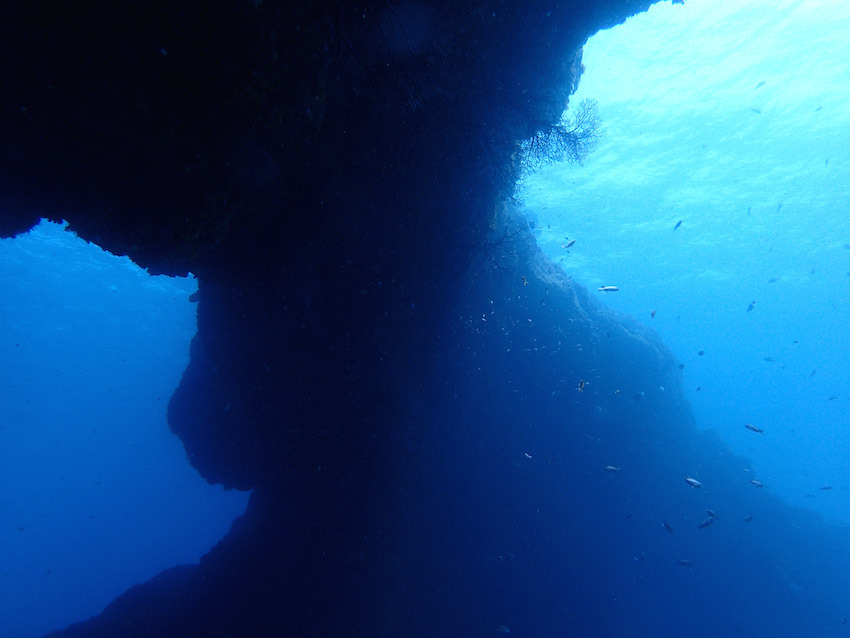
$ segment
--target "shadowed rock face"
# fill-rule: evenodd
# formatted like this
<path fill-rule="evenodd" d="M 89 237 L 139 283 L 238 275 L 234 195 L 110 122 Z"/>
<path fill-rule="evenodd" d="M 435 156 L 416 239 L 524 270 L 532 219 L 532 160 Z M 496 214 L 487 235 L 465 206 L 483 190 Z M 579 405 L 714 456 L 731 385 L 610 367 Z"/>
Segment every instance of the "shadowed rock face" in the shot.
<path fill-rule="evenodd" d="M 394 380 L 412 363 L 426 359 L 431 339 L 490 220 L 495 201 L 513 186 L 516 142 L 558 120 L 580 71 L 580 46 L 590 33 L 650 4 L 629 2 L 598 3 L 579 9 L 556 3 L 388 4 L 232 2 L 213 9 L 171 0 L 130 6 L 98 1 L 77 9 L 48 3 L 7 7 L 1 13 L 5 59 L 0 178 L 5 210 L 0 231 L 8 235 L 27 229 L 41 216 L 67 219 L 72 230 L 116 254 L 126 254 L 153 273 L 195 273 L 200 279 L 199 328 L 190 367 L 170 411 L 173 428 L 183 439 L 193 463 L 209 480 L 244 489 L 279 480 L 280 465 L 291 466 L 281 434 L 314 432 L 317 421 L 349 433 L 358 420 L 372 417 L 376 403 L 389 413 Z"/>
<path fill-rule="evenodd" d="M 169 419 L 194 465 L 208 481 L 254 491 L 247 511 L 199 565 L 176 567 L 125 593 L 94 618 L 54 634 L 58 636 L 490 636 L 512 626 L 518 635 L 650 635 L 804 635 L 820 622 L 834 628 L 837 597 L 850 586 L 845 556 L 832 551 L 841 535 L 789 510 L 762 489 L 757 504 L 738 471 L 747 463 L 693 426 L 673 360 L 651 332 L 606 311 L 541 256 L 525 223 L 505 201 L 515 178 L 516 142 L 556 122 L 581 71 L 580 46 L 589 35 L 649 6 L 649 1 L 448 3 L 233 2 L 211 5 L 169 2 L 16 3 L 0 9 L 4 88 L 0 124 L 0 235 L 24 232 L 41 216 L 66 219 L 78 234 L 157 273 L 195 272 L 199 279 L 198 327 L 188 368 L 170 404 Z M 697 503 L 682 478 L 696 472 L 711 503 Z M 702 520 L 709 505 L 719 516 L 709 531 L 681 521 Z M 778 529 L 783 536 L 767 552 L 761 547 Z M 673 536 L 659 524 L 673 519 Z"/>
<path fill-rule="evenodd" d="M 204 5 L 177 1 L 128 4 L 112 2 L 18 3 L 0 10 L 4 73 L 0 145 L 1 235 L 25 232 L 40 216 L 66 219 L 78 234 L 157 273 L 195 273 L 199 279 L 198 330 L 187 371 L 170 405 L 169 420 L 193 464 L 208 481 L 254 491 L 248 511 L 198 566 L 176 568 L 126 592 L 99 616 L 56 636 L 378 636 L 491 635 L 506 617 L 522 620 L 531 635 L 554 635 L 542 620 L 586 636 L 623 633 L 595 592 L 605 590 L 606 543 L 619 539 L 623 505 L 658 487 L 653 473 L 612 497 L 575 468 L 610 464 L 588 441 L 613 424 L 624 396 L 637 427 L 611 436 L 624 457 L 667 462 L 678 482 L 689 467 L 655 439 L 662 425 L 677 422 L 684 440 L 694 435 L 668 352 L 648 334 L 609 315 L 545 263 L 519 219 L 501 202 L 514 184 L 516 143 L 557 120 L 580 73 L 580 46 L 589 35 L 649 6 L 648 1 L 443 3 L 233 2 Z M 575 526 L 575 512 L 612 502 L 608 519 Z M 605 400 L 575 405 L 580 378 L 605 391 Z M 568 444 L 582 451 L 582 465 L 564 464 L 555 449 Z M 625 350 L 642 378 L 614 363 Z M 597 552 L 564 551 L 594 536 Z M 542 473 L 527 475 L 522 462 L 540 457 Z M 558 499 L 545 495 L 568 476 Z M 523 547 L 525 566 L 513 560 Z M 646 390 L 666 386 L 664 397 Z"/>

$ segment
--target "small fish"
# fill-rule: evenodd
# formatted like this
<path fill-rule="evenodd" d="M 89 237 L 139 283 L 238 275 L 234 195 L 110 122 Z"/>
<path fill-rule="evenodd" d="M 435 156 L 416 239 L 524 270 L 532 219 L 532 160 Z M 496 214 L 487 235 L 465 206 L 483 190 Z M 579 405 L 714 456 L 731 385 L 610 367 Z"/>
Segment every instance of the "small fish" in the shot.
<path fill-rule="evenodd" d="M 576 240 L 572 240 L 565 244 L 565 248 L 567 248 L 567 249 L 573 246 L 576 242 Z"/>
<path fill-rule="evenodd" d="M 751 479 L 749 482 L 753 485 L 759 488 L 763 488 L 764 486 L 762 482 L 756 479 Z"/>
<path fill-rule="evenodd" d="M 681 225 L 683 220 L 679 220 L 675 225 L 674 228 L 674 233 Z"/>
<path fill-rule="evenodd" d="M 650 314 L 651 314 L 651 318 L 654 319 L 656 315 L 656 310 L 652 310 Z"/>
<path fill-rule="evenodd" d="M 781 203 L 779 203 L 775 212 L 778 213 L 782 208 L 783 204 Z"/>
<path fill-rule="evenodd" d="M 768 283 L 774 283 L 778 281 L 779 281 L 779 277 L 773 277 L 768 280 Z"/>
<path fill-rule="evenodd" d="M 533 459 L 533 457 L 530 453 L 526 452 L 525 451 L 524 456 L 528 459 Z"/>
<path fill-rule="evenodd" d="M 747 313 L 748 312 L 752 311 L 756 302 L 757 301 L 752 301 L 749 305 L 747 309 Z"/>
<path fill-rule="evenodd" d="M 673 535 L 674 531 L 674 530 L 672 526 L 667 520 L 661 522 L 662 527 L 668 532 Z"/>
<path fill-rule="evenodd" d="M 766 84 L 766 81 L 762 81 L 758 83 L 755 88 L 758 89 Z"/>
<path fill-rule="evenodd" d="M 604 467 L 605 471 L 610 473 L 614 473 L 618 472 L 621 468 L 617 466 L 608 465 Z"/>
<path fill-rule="evenodd" d="M 686 559 L 681 559 L 677 561 L 678 565 L 686 567 L 690 567 L 692 564 L 690 560 Z"/>
<path fill-rule="evenodd" d="M 712 518 L 717 518 L 716 514 L 713 510 L 709 509 L 707 510 L 706 511 L 707 515 Z"/>
<path fill-rule="evenodd" d="M 765 357 L 764 356 L 763 361 L 768 362 L 773 362 L 775 361 L 773 357 Z"/>
<path fill-rule="evenodd" d="M 706 517 L 701 523 L 699 523 L 697 527 L 700 529 L 705 528 L 714 523 L 715 517 L 711 516 Z"/>
<path fill-rule="evenodd" d="M 598 288 L 598 291 L 605 292 L 615 292 L 619 290 L 620 289 L 616 286 L 602 286 Z"/>
<path fill-rule="evenodd" d="M 522 276 L 521 279 L 524 286 L 527 286 L 529 283 L 526 276 Z"/>
<path fill-rule="evenodd" d="M 695 479 L 690 477 L 686 477 L 685 482 L 690 486 L 694 488 L 701 488 L 702 486 L 701 482 Z"/>
<path fill-rule="evenodd" d="M 764 429 L 758 427 L 748 423 L 744 425 L 745 428 L 756 433 L 763 433 Z"/>
<path fill-rule="evenodd" d="M 505 635 L 510 633 L 510 628 L 506 625 L 498 625 L 496 629 L 496 633 L 501 635 Z"/>
<path fill-rule="evenodd" d="M 585 380 L 581 379 L 577 385 L 577 386 L 576 390 L 580 393 L 584 391 L 585 386 L 589 384 Z"/>
<path fill-rule="evenodd" d="M 750 513 L 748 513 L 743 519 L 744 522 L 748 522 L 752 521 L 753 517 L 754 516 Z"/>
<path fill-rule="evenodd" d="M 761 114 L 762 113 L 761 109 L 755 108 L 751 108 L 751 111 L 757 114 Z"/>
<path fill-rule="evenodd" d="M 702 357 L 706 353 L 703 350 L 699 350 L 701 351 L 698 351 L 698 356 Z"/>
<path fill-rule="evenodd" d="M 825 491 L 829 491 L 833 489 L 834 488 L 830 485 L 825 485 L 821 487 L 820 490 Z"/>

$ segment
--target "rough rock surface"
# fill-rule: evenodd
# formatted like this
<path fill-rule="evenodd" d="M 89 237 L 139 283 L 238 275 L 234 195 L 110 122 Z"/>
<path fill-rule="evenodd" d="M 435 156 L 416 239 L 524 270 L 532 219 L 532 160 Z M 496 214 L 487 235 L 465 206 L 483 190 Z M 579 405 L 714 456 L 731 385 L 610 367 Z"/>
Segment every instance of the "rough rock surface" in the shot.
<path fill-rule="evenodd" d="M 517 142 L 556 123 L 581 72 L 580 50 L 588 36 L 650 6 L 650 0 L 425 2 L 120 2 L 97 0 L 84 3 L 9 3 L 0 10 L 4 88 L 0 124 L 0 235 L 25 232 L 41 217 L 66 220 L 79 235 L 156 273 L 195 273 L 199 279 L 198 329 L 185 375 L 170 404 L 169 421 L 193 464 L 208 481 L 254 491 L 248 510 L 198 566 L 176 567 L 118 597 L 102 614 L 55 636 L 492 636 L 504 614 L 524 622 L 529 635 L 551 635 L 541 621 L 569 624 L 575 635 L 626 635 L 598 594 L 611 586 L 604 579 L 607 541 L 616 542 L 632 499 L 689 470 L 658 441 L 659 427 L 678 422 L 684 440 L 696 439 L 669 354 L 650 334 L 605 312 L 537 253 L 528 231 L 504 201 L 516 177 Z M 635 427 L 608 437 L 648 472 L 614 497 L 555 453 L 565 431 L 589 468 L 609 464 L 588 441 L 613 424 L 627 405 Z M 579 530 L 573 515 L 608 499 L 611 513 Z M 577 405 L 581 378 L 603 398 Z M 589 533 L 598 527 L 594 547 L 564 551 Z M 709 613 L 683 598 L 679 605 L 710 625 Z M 624 350 L 641 374 L 619 367 Z M 511 587 L 537 573 L 540 587 Z M 633 597 L 626 612 L 640 613 L 645 601 Z M 526 549 L 521 565 L 505 547 Z M 561 481 L 565 489 L 556 500 L 550 486 Z M 491 422 L 499 436 L 480 438 Z M 545 457 L 530 474 L 524 462 Z M 666 459 L 665 473 L 648 469 Z"/>

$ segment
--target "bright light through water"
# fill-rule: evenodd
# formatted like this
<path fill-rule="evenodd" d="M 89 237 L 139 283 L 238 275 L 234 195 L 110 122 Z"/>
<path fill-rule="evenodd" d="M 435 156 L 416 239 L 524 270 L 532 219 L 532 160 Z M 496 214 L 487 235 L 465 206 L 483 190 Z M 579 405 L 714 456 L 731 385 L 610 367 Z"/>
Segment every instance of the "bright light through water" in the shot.
<path fill-rule="evenodd" d="M 620 291 L 599 294 L 604 303 L 653 327 L 682 361 L 685 391 L 701 428 L 716 430 L 734 451 L 752 460 L 755 477 L 791 503 L 814 509 L 828 518 L 850 522 L 850 218 L 850 3 L 809 0 L 780 2 L 689 0 L 683 5 L 663 2 L 623 25 L 594 36 L 583 50 L 586 71 L 571 105 L 587 97 L 597 100 L 605 134 L 597 150 L 581 166 L 556 164 L 529 177 L 521 194 L 528 214 L 537 222 L 539 245 L 575 279 L 591 289 L 612 285 Z M 747 422 L 765 431 L 760 434 L 744 428 Z"/>

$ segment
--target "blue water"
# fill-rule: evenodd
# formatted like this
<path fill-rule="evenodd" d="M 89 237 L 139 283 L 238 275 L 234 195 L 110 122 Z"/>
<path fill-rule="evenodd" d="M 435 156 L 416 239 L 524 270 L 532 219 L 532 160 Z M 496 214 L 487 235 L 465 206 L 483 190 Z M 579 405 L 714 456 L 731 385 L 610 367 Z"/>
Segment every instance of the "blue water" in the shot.
<path fill-rule="evenodd" d="M 604 303 L 654 328 L 682 361 L 687 395 L 701 428 L 713 430 L 737 452 L 751 460 L 754 477 L 788 502 L 815 510 L 828 519 L 850 523 L 850 313 L 850 40 L 850 4 L 815 0 L 726 2 L 688 0 L 683 6 L 663 2 L 625 24 L 592 37 L 583 51 L 586 70 L 572 105 L 586 98 L 597 99 L 605 133 L 597 150 L 582 165 L 552 165 L 529 177 L 521 194 L 528 214 L 536 221 L 539 244 L 571 277 L 589 287 L 618 286 L 618 292 L 598 293 Z M 761 435 L 745 429 L 746 422 L 765 430 Z"/>
<path fill-rule="evenodd" d="M 618 399 L 600 378 L 578 395 L 573 384 L 585 370 L 566 371 L 556 394 L 530 370 L 508 368 L 505 353 L 491 353 L 493 369 L 515 377 L 518 390 L 541 398 L 539 411 L 518 410 L 481 425 L 481 439 L 498 452 L 475 457 L 484 469 L 467 466 L 463 428 L 451 427 L 458 462 L 431 479 L 460 504 L 480 503 L 481 512 L 467 512 L 475 533 L 460 541 L 448 515 L 444 545 L 467 544 L 457 560 L 469 558 L 471 577 L 439 583 L 452 603 L 492 593 L 492 612 L 480 621 L 487 634 L 536 635 L 607 635 L 591 620 L 607 617 L 613 635 L 662 635 L 654 627 L 688 627 L 697 604 L 703 613 L 691 636 L 712 633 L 702 619 L 714 616 L 722 628 L 765 624 L 777 614 L 760 600 L 819 600 L 833 589 L 813 567 L 846 555 L 846 548 L 832 545 L 787 549 L 821 523 L 816 516 L 795 515 L 789 530 L 773 522 L 790 520 L 757 500 L 746 481 L 761 480 L 765 490 L 831 521 L 849 523 L 850 322 L 850 110 L 849 7 L 835 2 L 687 2 L 683 6 L 666 3 L 590 40 L 585 49 L 586 72 L 572 104 L 596 98 L 606 131 L 599 147 L 582 165 L 550 166 L 527 178 L 521 195 L 542 247 L 576 281 L 590 288 L 617 285 L 618 292 L 596 294 L 602 302 L 654 329 L 681 360 L 687 396 L 700 428 L 714 432 L 740 456 L 731 458 L 742 485 L 734 494 L 693 490 L 681 481 L 687 471 L 709 480 L 728 471 L 720 443 L 706 435 L 706 450 L 684 450 L 662 436 L 631 390 Z M 97 613 L 126 588 L 176 564 L 194 562 L 218 540 L 245 506 L 247 495 L 208 486 L 187 463 L 181 443 L 167 429 L 165 408 L 184 368 L 195 327 L 194 280 L 153 277 L 50 223 L 0 245 L 0 637 L 27 638 Z M 413 547 L 439 548 L 442 501 Z M 847 635 L 843 610 L 831 610 L 811 635 Z M 515 328 L 513 358 L 552 338 Z M 594 374 L 615 376 L 635 359 L 607 352 Z M 545 325 L 551 305 L 518 309 L 522 326 Z M 575 418 L 575 433 L 550 419 L 551 432 L 533 419 L 553 413 L 564 419 L 564 404 Z M 710 506 L 720 513 L 710 530 L 696 528 Z M 467 424 L 488 407 L 465 403 L 446 412 L 469 410 Z M 649 448 L 667 466 L 641 467 Z M 709 460 L 705 467 L 679 466 L 700 454 Z M 672 521 L 675 535 L 659 527 L 660 520 Z M 624 467 L 618 474 L 601 470 L 608 463 Z M 641 386 L 638 366 L 628 380 Z M 752 598 L 727 594 L 749 588 Z M 656 397 L 664 388 L 643 388 Z"/>
<path fill-rule="evenodd" d="M 195 280 L 150 276 L 126 259 L 115 257 L 65 231 L 59 224 L 42 223 L 29 234 L 0 242 L 0 483 L 0 637 L 28 638 L 94 615 L 124 590 L 172 565 L 195 562 L 224 535 L 234 517 L 243 512 L 248 496 L 207 485 L 186 460 L 181 442 L 167 429 L 166 406 L 188 360 L 188 347 L 195 330 L 195 305 L 187 300 L 196 288 Z"/>

